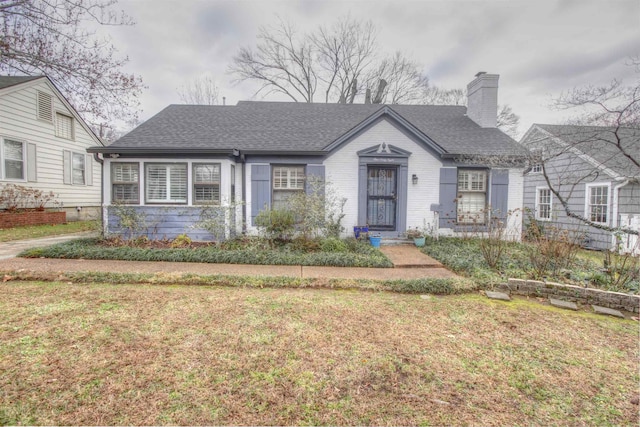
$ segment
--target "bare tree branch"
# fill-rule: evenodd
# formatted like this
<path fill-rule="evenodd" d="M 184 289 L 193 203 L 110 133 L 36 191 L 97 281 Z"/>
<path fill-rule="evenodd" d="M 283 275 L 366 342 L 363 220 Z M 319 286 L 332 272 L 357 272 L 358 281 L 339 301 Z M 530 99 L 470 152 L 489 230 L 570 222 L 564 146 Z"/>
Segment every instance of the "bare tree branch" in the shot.
<path fill-rule="evenodd" d="M 178 95 L 182 102 L 187 104 L 202 105 L 217 105 L 218 103 L 219 90 L 217 86 L 214 78 L 208 75 L 203 75 L 187 82 L 178 89 Z"/>
<path fill-rule="evenodd" d="M 87 24 L 114 25 L 133 25 L 132 20 L 121 12 L 113 10 L 116 0 L 1 0 L 0 5 L 0 72 L 12 75 L 33 75 L 44 74 L 49 76 L 82 117 L 101 135 L 117 120 L 131 120 L 137 117 L 139 105 L 138 97 L 144 87 L 140 77 L 122 72 L 122 68 L 127 64 L 128 58 L 116 58 L 116 49 L 105 40 L 98 39 L 94 33 L 86 28 Z"/>

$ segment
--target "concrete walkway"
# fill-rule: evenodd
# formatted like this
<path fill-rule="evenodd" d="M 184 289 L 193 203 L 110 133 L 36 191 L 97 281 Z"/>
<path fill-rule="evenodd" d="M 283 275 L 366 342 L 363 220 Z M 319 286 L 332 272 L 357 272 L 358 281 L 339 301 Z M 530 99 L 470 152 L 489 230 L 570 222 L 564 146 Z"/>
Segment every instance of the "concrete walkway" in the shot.
<path fill-rule="evenodd" d="M 412 268 L 369 268 L 347 267 L 255 265 L 239 264 L 223 264 L 135 261 L 67 259 L 52 259 L 40 258 L 34 259 L 16 258 L 17 254 L 28 248 L 45 246 L 78 238 L 95 236 L 94 232 L 87 232 L 68 235 L 19 241 L 0 243 L 0 272 L 27 271 L 37 273 L 94 272 L 145 273 L 186 273 L 206 275 L 255 276 L 280 277 L 323 278 L 388 280 L 431 278 L 454 278 L 458 276 L 443 267 L 440 263 L 425 255 L 413 246 L 399 247 L 382 247 L 383 252 L 399 267 L 408 266 Z"/>

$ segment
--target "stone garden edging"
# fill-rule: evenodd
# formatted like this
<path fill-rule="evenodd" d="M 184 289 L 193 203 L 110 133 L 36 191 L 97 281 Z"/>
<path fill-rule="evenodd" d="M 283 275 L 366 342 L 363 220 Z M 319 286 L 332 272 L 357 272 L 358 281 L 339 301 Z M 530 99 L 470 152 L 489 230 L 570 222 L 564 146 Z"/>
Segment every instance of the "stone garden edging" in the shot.
<path fill-rule="evenodd" d="M 570 301 L 585 305 L 596 305 L 604 307 L 636 313 L 640 313 L 640 296 L 616 292 L 612 292 L 591 288 L 586 288 L 578 286 L 532 280 L 515 279 L 509 278 L 507 284 L 498 285 L 500 289 L 514 294 L 523 296 L 550 297 L 556 297 L 561 300 Z"/>

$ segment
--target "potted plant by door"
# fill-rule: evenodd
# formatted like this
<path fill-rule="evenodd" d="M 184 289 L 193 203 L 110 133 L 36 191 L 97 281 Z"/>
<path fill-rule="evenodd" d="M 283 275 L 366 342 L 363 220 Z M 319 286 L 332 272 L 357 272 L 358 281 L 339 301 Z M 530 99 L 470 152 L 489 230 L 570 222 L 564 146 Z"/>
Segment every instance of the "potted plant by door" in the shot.
<path fill-rule="evenodd" d="M 425 246 L 426 238 L 426 234 L 424 230 L 416 227 L 417 228 L 409 228 L 406 232 L 407 238 L 412 239 L 413 239 L 415 246 L 420 247 L 421 247 Z"/>

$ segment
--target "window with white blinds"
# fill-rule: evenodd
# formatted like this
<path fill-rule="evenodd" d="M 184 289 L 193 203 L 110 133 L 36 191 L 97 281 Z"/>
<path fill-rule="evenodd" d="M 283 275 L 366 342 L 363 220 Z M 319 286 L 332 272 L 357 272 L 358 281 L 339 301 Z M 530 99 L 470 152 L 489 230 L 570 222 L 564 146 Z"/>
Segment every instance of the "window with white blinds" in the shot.
<path fill-rule="evenodd" d="M 67 139 L 74 139 L 73 119 L 72 117 L 61 113 L 56 113 L 56 136 L 61 137 Z"/>
<path fill-rule="evenodd" d="M 295 193 L 304 191 L 305 175 L 305 166 L 275 166 L 273 169 L 273 181 L 272 202 L 271 207 L 275 210 L 283 210 L 288 208 L 288 199 Z"/>
<path fill-rule="evenodd" d="M 484 224 L 486 213 L 486 186 L 487 176 L 486 171 L 472 170 L 459 170 L 458 175 L 457 219 L 458 224 Z"/>
<path fill-rule="evenodd" d="M 220 164 L 193 164 L 193 203 L 220 203 Z"/>
<path fill-rule="evenodd" d="M 53 122 L 53 100 L 52 95 L 41 91 L 37 91 L 37 119 L 44 120 L 49 122 Z"/>
<path fill-rule="evenodd" d="M 139 203 L 139 163 L 111 163 L 112 179 L 112 201 L 119 203 Z"/>
<path fill-rule="evenodd" d="M 187 164 L 145 164 L 145 194 L 147 203 L 187 203 Z"/>
<path fill-rule="evenodd" d="M 80 153 L 72 153 L 72 185 L 85 185 L 86 181 L 85 168 L 85 155 Z"/>
<path fill-rule="evenodd" d="M 3 171 L 2 175 L 4 179 L 11 180 L 21 180 L 25 179 L 24 169 L 25 155 L 24 144 L 21 142 L 5 139 L 2 145 L 2 149 Z"/>

